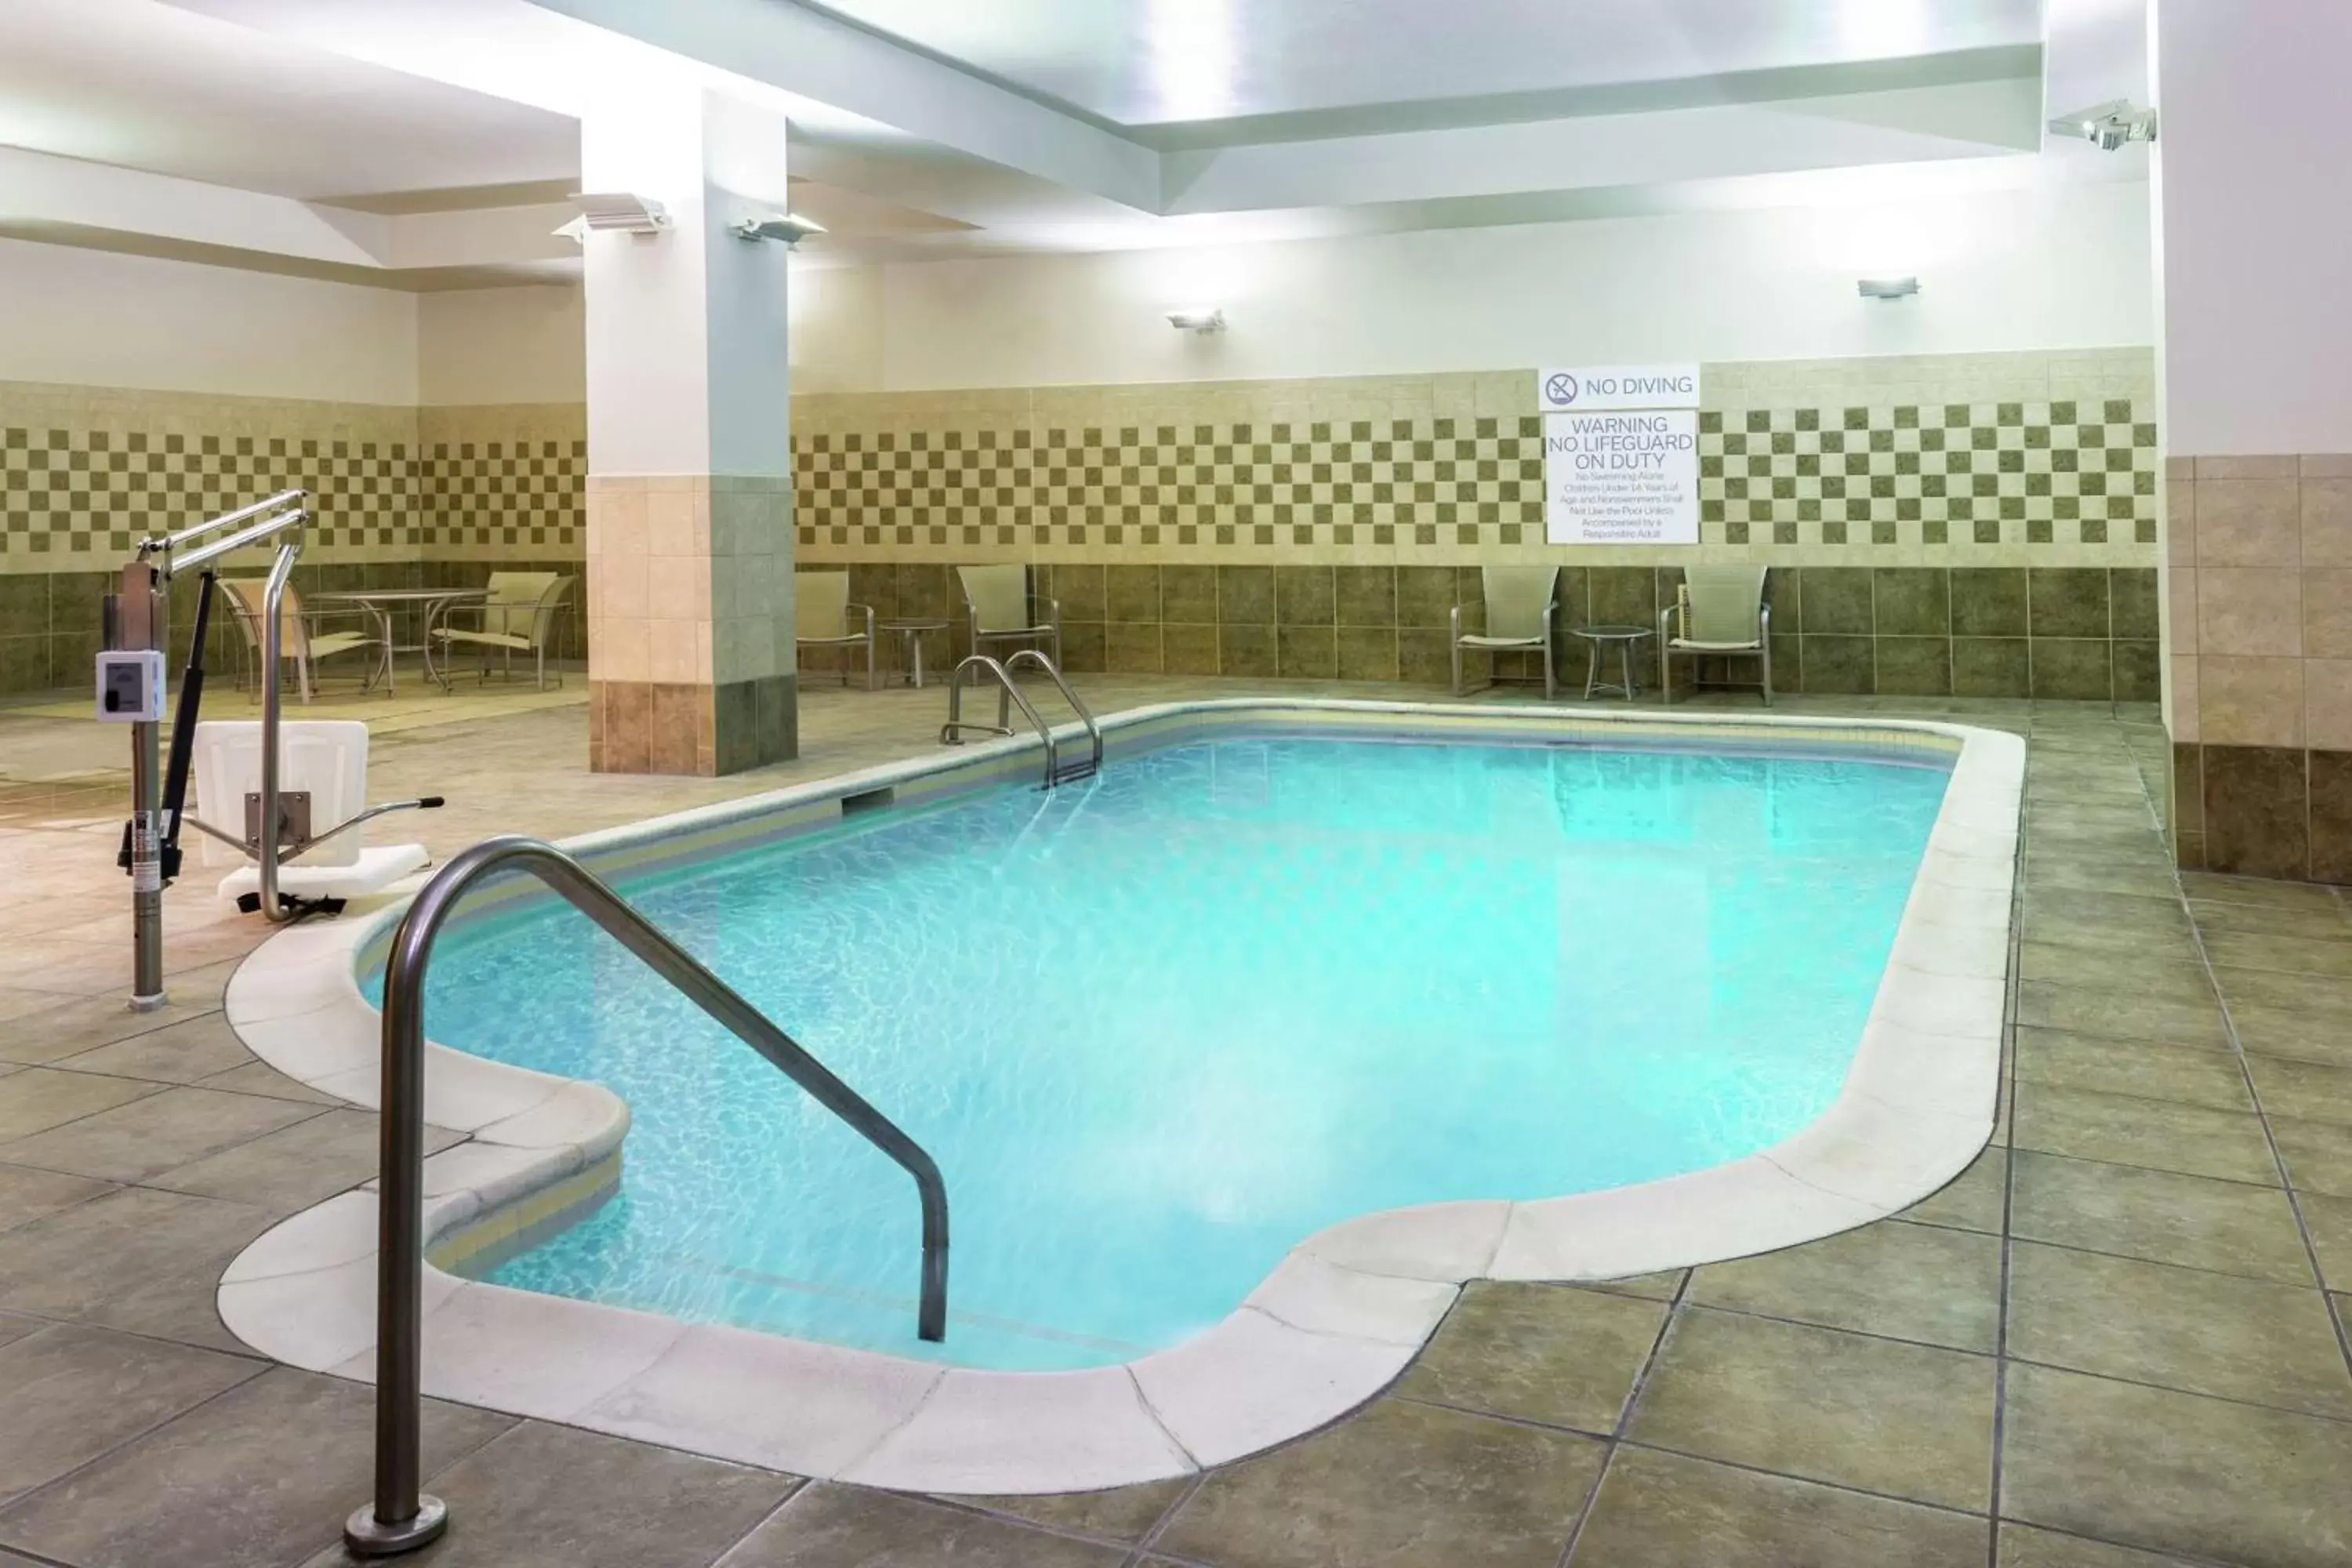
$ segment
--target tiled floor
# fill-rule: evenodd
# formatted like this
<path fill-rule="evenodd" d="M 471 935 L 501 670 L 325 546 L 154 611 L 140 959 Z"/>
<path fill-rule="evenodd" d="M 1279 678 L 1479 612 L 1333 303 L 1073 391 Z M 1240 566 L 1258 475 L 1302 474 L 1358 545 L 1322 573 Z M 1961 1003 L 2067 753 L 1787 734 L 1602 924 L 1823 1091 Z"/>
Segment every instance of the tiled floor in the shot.
<path fill-rule="evenodd" d="M 1827 711 L 1956 712 L 2032 734 L 2012 1109 L 1996 1144 L 1958 1182 L 1901 1218 L 1776 1255 L 1604 1287 L 1475 1286 L 1391 1393 L 1333 1427 L 1203 1479 L 1076 1498 L 937 1501 L 814 1484 L 571 1429 L 440 1405 L 428 1417 L 426 1467 L 457 1521 L 430 1563 L 753 1568 L 1092 1568 L 1208 1563 L 1221 1568 L 1736 1568 L 1757 1565 L 2084 1568 L 2352 1564 L 2352 1393 L 2338 1289 L 2352 1293 L 2352 906 L 2333 891 L 2170 873 L 2148 790 L 2164 768 L 2164 738 L 2143 710 L 1816 700 Z M 339 1521 L 366 1495 L 369 1391 L 251 1358 L 220 1329 L 210 1292 L 224 1262 L 266 1226 L 371 1170 L 372 1118 L 323 1102 L 251 1060 L 219 1021 L 219 992 L 252 924 L 218 920 L 195 885 L 172 895 L 173 1007 L 142 1018 L 121 1011 L 123 900 L 105 753 L 120 738 L 0 713 L 0 754 L 53 753 L 51 774 L 81 775 L 105 820 L 45 805 L 0 821 L 0 865 L 16 899 L 0 910 L 0 1566 L 250 1568 L 340 1562 Z M 441 790 L 453 806 L 411 825 L 441 851 L 498 828 L 561 835 L 925 749 L 940 694 L 810 692 L 800 764 L 726 782 L 589 777 L 578 709 L 474 717 L 383 736 L 374 759 L 378 795 Z M 1101 708 L 1234 685 L 1099 676 L 1084 683 Z"/>

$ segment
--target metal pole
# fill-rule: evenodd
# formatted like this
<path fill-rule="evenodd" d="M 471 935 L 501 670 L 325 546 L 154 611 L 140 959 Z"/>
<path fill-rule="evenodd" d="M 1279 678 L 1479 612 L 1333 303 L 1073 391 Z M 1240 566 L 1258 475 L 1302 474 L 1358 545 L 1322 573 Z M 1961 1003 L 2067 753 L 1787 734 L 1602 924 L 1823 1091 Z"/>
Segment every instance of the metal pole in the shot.
<path fill-rule="evenodd" d="M 259 906 L 267 922 L 280 923 L 289 917 L 281 907 L 278 889 L 280 784 L 280 661 L 282 650 L 282 598 L 299 549 L 300 534 L 299 531 L 281 543 L 264 591 L 262 744 L 259 840 L 257 846 Z"/>
<path fill-rule="evenodd" d="M 136 1012 L 153 1012 L 167 1005 L 163 967 L 163 886 L 161 811 L 162 771 L 159 722 L 142 721 L 131 725 L 133 809 L 131 832 L 131 874 L 133 892 L 134 982 L 129 1006 Z M 142 560 L 124 566 L 115 617 L 117 646 L 124 649 L 162 648 L 162 620 L 154 568 Z"/>
<path fill-rule="evenodd" d="M 572 858 L 542 841 L 510 836 L 485 839 L 448 860 L 416 895 L 395 930 L 384 969 L 380 1131 L 376 1447 L 373 1502 L 348 1519 L 343 1539 L 360 1557 L 391 1556 L 424 1546 L 439 1536 L 448 1521 L 445 1504 L 420 1491 L 425 1057 L 424 997 L 427 966 L 437 932 L 474 882 L 501 869 L 527 870 L 908 1173 L 916 1184 L 922 1217 L 919 1338 L 936 1342 L 945 1335 L 949 1234 L 947 1194 L 938 1165 L 910 1137 Z"/>

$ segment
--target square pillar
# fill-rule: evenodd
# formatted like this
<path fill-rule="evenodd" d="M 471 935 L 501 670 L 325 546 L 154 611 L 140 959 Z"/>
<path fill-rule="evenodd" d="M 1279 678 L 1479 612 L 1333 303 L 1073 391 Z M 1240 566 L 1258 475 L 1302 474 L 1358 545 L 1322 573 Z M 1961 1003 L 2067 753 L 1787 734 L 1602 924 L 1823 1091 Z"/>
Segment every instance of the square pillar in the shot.
<path fill-rule="evenodd" d="M 656 233 L 592 232 L 584 242 L 589 461 L 586 493 L 592 770 L 718 775 L 797 755 L 786 252 L 781 244 L 737 238 L 730 225 L 786 211 L 785 124 L 781 117 L 704 89 L 654 88 L 583 121 L 583 190 L 648 197 L 665 207 L 670 226 Z"/>

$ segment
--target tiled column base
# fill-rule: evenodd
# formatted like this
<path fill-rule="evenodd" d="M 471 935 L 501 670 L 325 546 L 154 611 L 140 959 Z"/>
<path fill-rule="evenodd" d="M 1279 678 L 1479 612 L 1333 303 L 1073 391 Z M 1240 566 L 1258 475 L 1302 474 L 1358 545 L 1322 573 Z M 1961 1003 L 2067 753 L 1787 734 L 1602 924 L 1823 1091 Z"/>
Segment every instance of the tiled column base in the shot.
<path fill-rule="evenodd" d="M 714 776 L 740 772 L 797 756 L 797 678 L 782 675 L 717 685 L 597 680 L 591 684 L 590 765 L 593 772 Z"/>
<path fill-rule="evenodd" d="M 2176 743 L 2174 749 L 2172 820 L 2177 858 L 2181 868 L 2284 879 L 2352 885 L 2352 753 L 2277 747 Z"/>

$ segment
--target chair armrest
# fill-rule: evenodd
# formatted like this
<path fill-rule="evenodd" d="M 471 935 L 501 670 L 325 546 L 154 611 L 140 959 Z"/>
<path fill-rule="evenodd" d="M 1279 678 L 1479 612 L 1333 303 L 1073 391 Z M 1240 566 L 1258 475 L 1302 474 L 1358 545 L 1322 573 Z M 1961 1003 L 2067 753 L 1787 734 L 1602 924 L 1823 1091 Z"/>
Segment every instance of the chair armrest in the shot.
<path fill-rule="evenodd" d="M 844 605 L 845 612 L 853 611 L 862 612 L 865 626 L 864 635 L 870 642 L 877 635 L 877 614 L 873 605 L 851 602 Z"/>
<path fill-rule="evenodd" d="M 1450 637 L 1457 644 L 1462 637 L 1462 605 L 1456 604 L 1451 607 L 1449 614 Z"/>
<path fill-rule="evenodd" d="M 1671 626 L 1677 605 L 1670 605 L 1660 610 L 1658 636 L 1662 647 L 1671 640 Z"/>
<path fill-rule="evenodd" d="M 1759 643 L 1769 643 L 1770 633 L 1770 609 L 1768 604 L 1759 605 Z"/>

